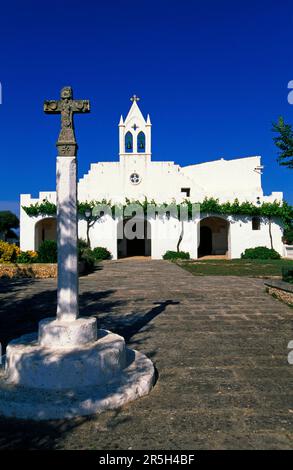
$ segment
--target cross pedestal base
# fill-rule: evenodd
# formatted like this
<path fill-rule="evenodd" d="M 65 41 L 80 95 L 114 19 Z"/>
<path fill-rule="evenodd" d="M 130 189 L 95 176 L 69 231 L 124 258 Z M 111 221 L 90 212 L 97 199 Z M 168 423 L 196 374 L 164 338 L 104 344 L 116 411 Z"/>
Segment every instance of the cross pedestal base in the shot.
<path fill-rule="evenodd" d="M 92 317 L 93 318 L 80 318 L 70 321 L 61 320 L 54 318 L 49 318 L 45 319 L 39 323 L 39 344 L 44 347 L 54 348 L 55 347 L 73 347 L 96 341 L 97 337 L 97 326 L 96 319 Z"/>
<path fill-rule="evenodd" d="M 36 420 L 51 419 L 60 419 L 96 413 L 109 409 L 115 409 L 126 403 L 149 393 L 154 383 L 154 365 L 145 355 L 126 347 L 124 338 L 105 330 L 97 330 L 95 318 L 84 318 L 69 322 L 47 319 L 39 323 L 39 338 L 34 334 L 26 335 L 10 342 L 7 348 L 5 366 L 0 373 L 0 415 Z"/>

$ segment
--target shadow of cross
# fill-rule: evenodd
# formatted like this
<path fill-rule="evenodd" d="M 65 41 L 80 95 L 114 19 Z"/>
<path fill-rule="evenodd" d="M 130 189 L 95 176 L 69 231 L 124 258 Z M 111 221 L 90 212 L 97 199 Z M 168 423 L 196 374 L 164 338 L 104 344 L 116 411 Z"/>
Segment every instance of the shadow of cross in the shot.
<path fill-rule="evenodd" d="M 144 327 L 160 314 L 170 305 L 175 305 L 179 304 L 179 301 L 168 300 L 161 302 L 154 302 L 154 305 L 158 305 L 152 308 L 151 310 L 141 317 L 139 318 L 131 324 L 121 328 L 121 333 L 124 337 L 126 342 L 129 342 L 132 337 L 136 334 Z"/>

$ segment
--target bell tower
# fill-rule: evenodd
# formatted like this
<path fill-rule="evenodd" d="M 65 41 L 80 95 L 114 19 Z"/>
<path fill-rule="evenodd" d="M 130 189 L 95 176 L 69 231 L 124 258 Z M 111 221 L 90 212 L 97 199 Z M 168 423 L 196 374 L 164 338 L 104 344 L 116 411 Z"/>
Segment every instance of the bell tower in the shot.
<path fill-rule="evenodd" d="M 119 156 L 120 158 L 143 157 L 147 157 L 147 159 L 151 159 L 151 124 L 150 117 L 148 114 L 146 121 L 137 103 L 141 99 L 134 95 L 131 98 L 132 104 L 127 116 L 124 121 L 122 114 L 120 120 L 118 127 L 119 127 Z"/>

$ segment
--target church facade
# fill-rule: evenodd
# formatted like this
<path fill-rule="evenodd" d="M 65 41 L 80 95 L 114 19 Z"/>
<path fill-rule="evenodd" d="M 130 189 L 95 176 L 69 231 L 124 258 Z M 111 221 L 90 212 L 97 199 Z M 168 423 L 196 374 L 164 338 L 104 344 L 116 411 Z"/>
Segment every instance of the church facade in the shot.
<path fill-rule="evenodd" d="M 152 201 L 156 204 L 182 203 L 187 200 L 199 203 L 206 198 L 216 198 L 221 203 L 237 199 L 241 202 L 249 201 L 256 205 L 266 202 L 282 201 L 284 195 L 280 192 L 274 192 L 270 195 L 264 196 L 261 181 L 261 157 L 254 156 L 229 160 L 221 159 L 209 162 L 190 165 L 183 167 L 171 161 L 152 161 L 151 125 L 150 116 L 144 117 L 138 105 L 138 98 L 134 95 L 131 107 L 126 118 L 121 117 L 119 124 L 119 161 L 92 163 L 88 173 L 78 181 L 78 198 L 79 202 L 92 201 L 110 201 L 112 205 L 121 205 L 128 201 Z M 161 259 L 167 250 L 176 251 L 180 238 L 180 250 L 189 252 L 192 259 L 207 255 L 222 255 L 228 258 L 239 258 L 246 248 L 261 246 L 271 247 L 271 243 L 282 256 L 283 252 L 282 234 L 283 232 L 281 220 L 272 219 L 269 230 L 267 218 L 235 215 L 223 215 L 212 213 L 196 213 L 195 217 L 182 221 L 171 212 L 136 215 L 135 223 L 131 224 L 130 237 L 126 229 L 134 213 L 129 212 L 115 217 L 110 211 L 105 210 L 90 228 L 85 217 L 80 217 L 78 226 L 80 238 L 85 239 L 89 236 L 91 247 L 104 246 L 111 252 L 113 259 L 137 255 Z M 29 217 L 22 207 L 46 201 L 56 203 L 56 191 L 40 192 L 38 198 L 32 198 L 30 194 L 22 194 L 20 198 L 20 246 L 22 250 L 37 250 L 41 242 L 48 239 L 56 239 L 56 221 L 54 217 L 43 216 Z"/>

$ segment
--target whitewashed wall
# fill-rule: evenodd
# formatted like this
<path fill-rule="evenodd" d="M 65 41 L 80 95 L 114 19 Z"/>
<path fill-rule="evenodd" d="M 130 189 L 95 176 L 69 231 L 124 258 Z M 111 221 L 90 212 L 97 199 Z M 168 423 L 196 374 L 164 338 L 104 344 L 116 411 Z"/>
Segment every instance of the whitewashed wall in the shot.
<path fill-rule="evenodd" d="M 56 192 L 40 192 L 38 198 L 32 198 L 30 194 L 22 194 L 20 197 L 20 249 L 24 251 L 29 250 L 35 250 L 36 246 L 35 225 L 45 217 L 41 216 L 33 217 L 28 216 L 21 206 L 29 206 L 38 202 L 40 203 L 44 200 L 47 200 L 53 203 L 56 203 Z"/>
<path fill-rule="evenodd" d="M 230 222 L 231 257 L 232 258 L 239 258 L 242 252 L 247 248 L 253 248 L 259 246 L 264 246 L 271 248 L 268 222 L 266 218 L 261 218 L 260 230 L 252 230 L 251 218 L 248 218 L 237 216 L 227 218 Z M 278 220 L 272 221 L 271 229 L 274 249 L 282 256 L 283 254 L 283 245 L 282 240 L 283 230 L 281 222 Z"/>
<path fill-rule="evenodd" d="M 283 256 L 286 258 L 293 259 L 293 245 L 283 245 Z"/>
<path fill-rule="evenodd" d="M 93 227 L 90 228 L 89 234 L 91 245 L 91 249 L 98 246 L 107 248 L 112 254 L 113 259 L 117 259 L 117 221 L 113 220 L 114 219 L 107 214 L 95 223 Z M 78 237 L 87 240 L 87 224 L 85 220 L 79 220 L 78 229 Z"/>
<path fill-rule="evenodd" d="M 229 225 L 228 235 L 229 255 L 232 258 L 239 258 L 245 249 L 260 246 L 264 246 L 271 247 L 269 233 L 268 221 L 262 217 L 260 230 L 252 230 L 251 218 L 239 217 L 227 217 L 227 218 Z M 164 254 L 167 250 L 176 251 L 178 241 L 181 231 L 181 222 L 174 218 L 158 217 L 155 219 L 150 219 L 151 229 L 151 247 L 153 259 L 161 259 Z M 117 259 L 117 226 L 118 222 L 111 217 L 106 215 L 95 223 L 95 224 L 90 230 L 90 237 L 92 249 L 96 246 L 102 246 L 107 248 L 113 255 L 113 259 Z M 20 246 L 22 250 L 36 250 L 35 227 L 36 223 L 44 218 L 42 217 L 29 217 L 21 210 L 21 227 L 20 238 L 21 242 Z M 184 235 L 179 248 L 183 251 L 188 251 L 192 258 L 197 258 L 197 249 L 199 241 L 199 223 L 195 221 L 184 222 Z M 282 241 L 282 225 L 280 221 L 272 221 L 272 231 L 273 243 L 275 250 L 279 252 L 281 256 L 284 256 L 284 249 Z M 78 227 L 79 237 L 86 240 L 86 220 L 80 220 Z"/>

